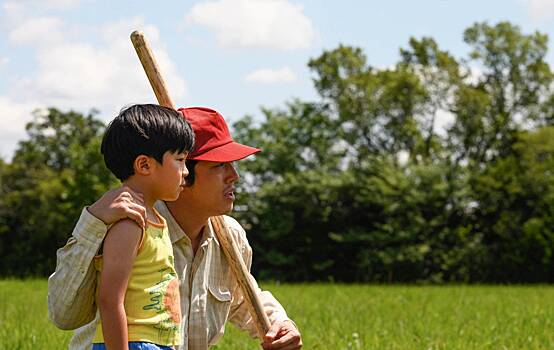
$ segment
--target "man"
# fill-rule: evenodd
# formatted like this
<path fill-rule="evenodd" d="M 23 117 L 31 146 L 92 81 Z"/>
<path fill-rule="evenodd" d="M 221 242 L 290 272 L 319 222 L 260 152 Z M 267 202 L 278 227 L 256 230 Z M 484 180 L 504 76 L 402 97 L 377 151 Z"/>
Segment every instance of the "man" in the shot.
<path fill-rule="evenodd" d="M 169 230 L 175 258 L 175 268 L 180 280 L 183 345 L 178 349 L 203 350 L 216 343 L 223 334 L 227 319 L 252 335 L 256 335 L 256 330 L 236 281 L 232 275 L 209 221 L 209 217 L 224 214 L 232 210 L 235 194 L 234 184 L 238 181 L 239 177 L 232 163 L 261 150 L 233 142 L 223 117 L 215 111 L 205 108 L 188 108 L 179 110 L 190 123 L 195 133 L 195 150 L 188 156 L 187 165 L 190 174 L 185 187 L 175 202 L 158 202 L 155 207 L 166 218 Z M 145 214 L 141 195 L 128 188 L 109 191 L 89 208 L 84 209 L 71 237 L 65 247 L 58 250 L 56 271 L 50 276 L 48 287 L 49 315 L 52 321 L 62 329 L 77 329 L 69 349 L 90 349 L 98 315 L 94 301 L 96 277 L 91 262 L 99 250 L 109 225 L 128 216 L 144 227 Z M 283 308 L 269 292 L 258 290 L 258 294 L 272 325 L 262 341 L 263 349 L 300 349 L 302 345 L 300 333 Z M 248 267 L 252 261 L 252 251 L 246 238 L 244 230 L 236 220 L 226 216 L 225 221 Z"/>

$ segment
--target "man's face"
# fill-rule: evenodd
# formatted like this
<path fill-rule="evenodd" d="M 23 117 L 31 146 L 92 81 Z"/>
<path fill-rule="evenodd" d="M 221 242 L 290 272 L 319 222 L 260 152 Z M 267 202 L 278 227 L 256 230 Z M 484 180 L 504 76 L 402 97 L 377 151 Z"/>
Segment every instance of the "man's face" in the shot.
<path fill-rule="evenodd" d="M 185 187 L 179 199 L 188 201 L 188 205 L 194 206 L 198 210 L 203 213 L 210 216 L 221 215 L 230 212 L 233 207 L 233 203 L 235 199 L 235 188 L 234 184 L 238 181 L 239 176 L 232 162 L 225 162 L 221 163 L 206 161 L 199 161 L 195 166 L 195 178 L 193 186 Z"/>

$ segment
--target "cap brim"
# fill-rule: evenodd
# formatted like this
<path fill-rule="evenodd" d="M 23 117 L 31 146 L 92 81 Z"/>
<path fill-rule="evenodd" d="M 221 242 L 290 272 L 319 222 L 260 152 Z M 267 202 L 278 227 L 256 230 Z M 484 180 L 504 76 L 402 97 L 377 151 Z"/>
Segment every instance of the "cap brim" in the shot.
<path fill-rule="evenodd" d="M 196 156 L 189 157 L 188 160 L 197 160 L 219 162 L 230 162 L 239 160 L 261 151 L 261 150 L 256 148 L 237 143 L 233 141 L 222 146 L 218 147 Z"/>

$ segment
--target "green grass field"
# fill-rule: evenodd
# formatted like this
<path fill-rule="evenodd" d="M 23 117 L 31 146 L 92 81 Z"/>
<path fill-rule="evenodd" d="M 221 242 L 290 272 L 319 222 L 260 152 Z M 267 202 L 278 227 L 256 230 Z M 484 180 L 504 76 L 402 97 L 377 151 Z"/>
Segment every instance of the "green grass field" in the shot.
<path fill-rule="evenodd" d="M 458 286 L 436 287 L 315 284 L 277 285 L 263 284 L 264 288 L 270 289 L 285 306 L 302 331 L 305 349 L 385 349 L 420 350 L 455 349 L 512 349 L 525 350 L 554 348 L 554 286 Z M 0 349 L 65 349 L 72 333 L 58 330 L 48 321 L 46 298 L 47 285 L 45 280 L 0 280 Z M 228 326 L 225 337 L 215 349 L 259 349 L 256 340 L 250 339 L 232 326 Z"/>

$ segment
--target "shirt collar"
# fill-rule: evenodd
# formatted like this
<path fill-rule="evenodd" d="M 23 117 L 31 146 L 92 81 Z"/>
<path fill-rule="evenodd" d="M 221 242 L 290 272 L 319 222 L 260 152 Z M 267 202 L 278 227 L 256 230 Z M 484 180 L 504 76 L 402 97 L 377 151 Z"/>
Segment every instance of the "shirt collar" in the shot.
<path fill-rule="evenodd" d="M 208 219 L 208 224 L 207 226 L 206 224 L 205 231 L 207 231 L 206 239 L 214 240 L 214 241 L 219 247 L 219 242 L 216 235 L 215 234 L 211 219 L 209 221 Z"/>
<path fill-rule="evenodd" d="M 166 219 L 170 237 L 172 245 L 183 238 L 190 246 L 191 242 L 190 239 L 182 229 L 173 216 L 167 205 L 164 201 L 158 201 L 155 203 L 155 207 L 162 216 Z M 201 245 L 213 239 L 219 244 L 216 238 L 210 220 L 204 228 L 202 234 L 202 240 Z"/>

